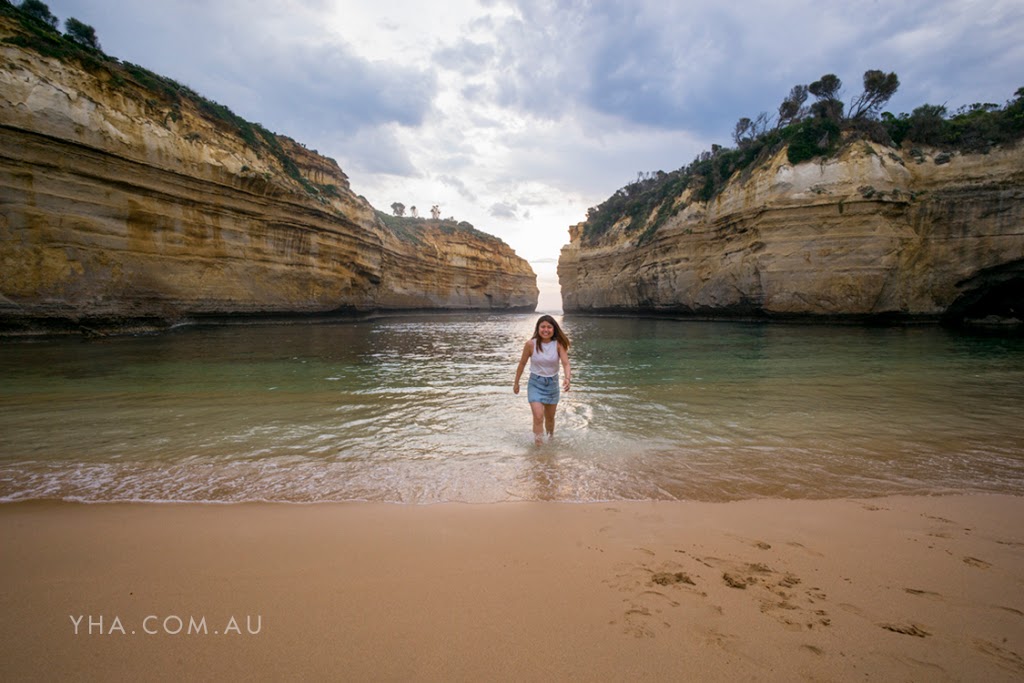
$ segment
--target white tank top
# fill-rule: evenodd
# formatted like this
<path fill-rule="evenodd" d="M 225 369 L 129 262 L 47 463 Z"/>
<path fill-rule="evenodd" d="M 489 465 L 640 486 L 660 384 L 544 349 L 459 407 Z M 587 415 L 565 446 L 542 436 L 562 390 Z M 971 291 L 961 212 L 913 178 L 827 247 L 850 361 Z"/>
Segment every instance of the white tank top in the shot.
<path fill-rule="evenodd" d="M 558 374 L 559 359 L 558 346 L 557 341 L 553 340 L 545 344 L 541 344 L 538 340 L 534 340 L 535 346 L 530 358 L 530 367 L 531 373 L 546 377 L 552 377 Z"/>

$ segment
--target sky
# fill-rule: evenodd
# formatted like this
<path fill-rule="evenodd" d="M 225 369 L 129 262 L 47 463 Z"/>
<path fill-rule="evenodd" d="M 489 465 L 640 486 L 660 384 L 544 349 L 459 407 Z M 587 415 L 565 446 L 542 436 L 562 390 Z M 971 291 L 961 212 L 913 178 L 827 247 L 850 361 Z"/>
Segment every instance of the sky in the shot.
<path fill-rule="evenodd" d="M 338 161 L 355 191 L 386 212 L 395 201 L 429 216 L 430 206 L 504 240 L 535 268 L 541 290 L 540 310 L 560 310 L 555 264 L 571 225 L 642 172 L 679 169 L 713 144 L 730 146 L 737 119 L 774 113 L 791 88 L 833 72 L 843 80 L 842 99 L 848 103 L 860 92 L 865 70 L 895 71 L 902 85 L 885 110 L 901 114 L 926 103 L 956 107 L 977 102 L 1005 103 L 1024 82 L 1024 3 L 1019 0 L 774 0 L 770 2 L 706 0 L 443 0 L 161 0 L 153 3 L 118 0 L 56 0 L 46 3 L 61 22 L 71 16 L 94 27 L 104 52 L 177 80 L 238 114 Z"/>

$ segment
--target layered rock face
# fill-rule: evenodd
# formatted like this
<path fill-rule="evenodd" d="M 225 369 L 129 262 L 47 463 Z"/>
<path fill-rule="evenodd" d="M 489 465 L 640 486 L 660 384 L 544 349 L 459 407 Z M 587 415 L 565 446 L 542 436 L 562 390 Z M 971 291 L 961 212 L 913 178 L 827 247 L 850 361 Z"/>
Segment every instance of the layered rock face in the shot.
<path fill-rule="evenodd" d="M 723 191 L 708 203 L 694 201 L 689 190 L 674 200 L 681 209 L 641 245 L 637 233 L 625 231 L 626 218 L 591 244 L 584 236 L 584 223 L 570 229 L 571 242 L 562 250 L 558 270 L 566 312 L 666 312 L 707 317 L 905 319 L 933 319 L 995 316 L 1024 318 L 1024 145 L 973 155 L 940 155 L 937 149 L 909 152 L 858 140 L 846 146 L 836 158 L 790 165 L 784 150 L 757 169 L 729 182 Z"/>
<path fill-rule="evenodd" d="M 238 117 L 218 118 L 192 100 L 163 96 L 122 69 L 82 69 L 77 63 L 44 57 L 32 50 L 0 44 L 0 325 L 9 331 L 72 326 L 90 321 L 170 323 L 197 318 L 427 309 L 534 310 L 538 293 L 533 269 L 501 240 L 476 231 L 423 221 L 412 236 L 389 230 L 366 200 L 354 194 L 338 164 L 287 138 L 237 124 Z M 18 34 L 18 24 L 0 16 L 0 37 Z"/>

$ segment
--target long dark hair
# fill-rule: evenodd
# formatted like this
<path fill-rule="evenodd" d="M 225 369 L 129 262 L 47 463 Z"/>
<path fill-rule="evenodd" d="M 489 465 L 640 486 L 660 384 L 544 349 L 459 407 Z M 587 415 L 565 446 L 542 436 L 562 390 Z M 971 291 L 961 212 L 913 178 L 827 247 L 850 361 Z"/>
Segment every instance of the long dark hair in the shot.
<path fill-rule="evenodd" d="M 540 317 L 536 323 L 534 333 L 532 338 L 535 342 L 535 348 L 540 349 L 540 344 L 539 327 L 542 322 L 547 322 L 551 324 L 554 330 L 553 339 L 568 351 L 570 345 L 570 341 L 568 337 L 562 330 L 557 322 L 552 316 L 545 314 Z"/>

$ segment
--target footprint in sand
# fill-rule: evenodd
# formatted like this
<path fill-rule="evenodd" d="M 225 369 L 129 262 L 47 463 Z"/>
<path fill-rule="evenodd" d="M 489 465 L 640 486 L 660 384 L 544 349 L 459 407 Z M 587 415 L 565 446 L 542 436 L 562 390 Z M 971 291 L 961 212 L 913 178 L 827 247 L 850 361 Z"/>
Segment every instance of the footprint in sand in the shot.
<path fill-rule="evenodd" d="M 895 624 L 887 623 L 878 625 L 882 628 L 895 633 L 913 636 L 923 638 L 932 635 L 921 626 L 916 624 Z"/>
<path fill-rule="evenodd" d="M 786 588 L 791 588 L 801 583 L 801 579 L 791 574 L 787 574 L 780 580 L 779 585 Z M 820 597 L 824 597 L 823 595 Z"/>
<path fill-rule="evenodd" d="M 1024 617 L 1024 613 L 1020 610 L 1010 607 L 999 605 L 994 605 L 993 608 L 1009 612 L 1018 616 Z"/>
<path fill-rule="evenodd" d="M 652 590 L 646 590 L 629 599 L 622 601 L 628 605 L 622 619 L 623 625 L 623 632 L 638 638 L 655 638 L 657 630 L 671 629 L 671 623 L 662 615 L 665 607 L 674 608 L 679 607 L 680 603 L 661 592 Z M 619 621 L 613 620 L 609 624 L 618 625 Z"/>
<path fill-rule="evenodd" d="M 731 588 L 740 589 L 746 589 L 748 584 L 748 580 L 728 572 L 723 572 L 722 578 L 725 584 Z"/>
<path fill-rule="evenodd" d="M 797 548 L 801 550 L 814 557 L 824 557 L 824 555 L 816 551 L 810 549 L 805 546 L 801 543 L 793 541 L 787 542 L 790 547 Z"/>
<path fill-rule="evenodd" d="M 839 606 L 840 608 L 849 613 L 856 615 L 860 617 L 867 617 L 866 613 L 859 607 L 855 605 L 848 603 L 840 603 Z"/>
<path fill-rule="evenodd" d="M 705 593 L 695 589 L 697 582 L 696 578 L 674 562 L 660 563 L 652 567 L 644 560 L 657 554 L 640 546 L 634 550 L 643 556 L 640 563 L 620 568 L 624 570 L 611 579 L 603 581 L 611 588 L 628 595 L 621 600 L 625 608 L 620 618 L 609 621 L 609 625 L 622 627 L 623 633 L 638 638 L 655 638 L 659 632 L 672 628 L 672 611 L 681 606 L 680 600 L 706 597 Z M 667 588 L 664 592 L 658 588 Z"/>
<path fill-rule="evenodd" d="M 655 602 L 672 607 L 676 607 L 681 606 L 679 602 L 660 592 L 653 590 L 649 590 L 643 592 L 636 596 L 637 598 Z M 661 612 L 661 609 L 656 608 L 656 612 Z"/>
<path fill-rule="evenodd" d="M 992 565 L 986 561 L 976 558 L 968 556 L 963 558 L 963 562 L 967 565 L 982 569 L 989 569 Z"/>
<path fill-rule="evenodd" d="M 816 586 L 806 587 L 801 578 L 788 571 L 779 571 L 763 562 L 739 562 L 711 556 L 701 557 L 683 554 L 692 562 L 685 566 L 672 562 L 654 568 L 645 563 L 635 566 L 626 574 L 620 574 L 612 586 L 632 595 L 622 601 L 626 603 L 626 631 L 640 637 L 649 637 L 659 629 L 658 622 L 666 623 L 661 617 L 659 607 L 678 607 L 681 603 L 658 591 L 657 587 L 667 588 L 667 592 L 682 591 L 678 600 L 684 600 L 683 595 L 707 598 L 709 594 L 698 587 L 703 579 L 699 565 L 717 570 L 726 587 L 743 591 L 739 600 L 754 599 L 762 613 L 773 618 L 788 630 L 803 630 L 830 626 L 832 622 L 828 612 L 818 604 L 827 600 L 827 595 Z M 635 551 L 646 554 L 650 551 L 638 546 Z M 757 541 L 749 541 L 756 547 Z"/>
<path fill-rule="evenodd" d="M 652 575 L 651 580 L 653 583 L 664 586 L 682 583 L 690 585 L 696 585 L 691 577 L 684 572 L 658 572 Z"/>
<path fill-rule="evenodd" d="M 727 534 L 732 538 L 738 539 L 743 543 L 762 550 L 768 550 L 772 548 L 772 545 L 762 540 L 757 540 L 731 534 Z"/>
<path fill-rule="evenodd" d="M 812 629 L 823 626 L 831 626 L 831 621 L 828 612 L 822 609 L 810 610 L 800 604 L 799 596 L 802 589 L 803 601 L 810 604 L 826 600 L 826 594 L 816 587 L 797 589 L 803 582 L 799 577 L 789 572 L 779 572 L 763 563 L 748 563 L 739 567 L 733 566 L 722 573 L 722 580 L 728 587 L 740 590 L 750 590 L 751 597 L 760 602 L 760 612 L 772 617 L 788 630 Z"/>
<path fill-rule="evenodd" d="M 1024 659 L 1017 653 L 985 640 L 975 639 L 974 644 L 978 650 L 994 658 L 1003 666 L 1019 673 L 1024 673 Z"/>
<path fill-rule="evenodd" d="M 723 572 L 722 577 L 725 584 L 731 588 L 744 589 L 748 586 L 758 583 L 761 580 L 774 574 L 773 570 L 763 563 L 748 563 L 740 568 L 729 571 Z"/>
<path fill-rule="evenodd" d="M 648 608 L 641 606 L 632 606 L 625 613 L 623 619 L 625 625 L 622 632 L 632 635 L 637 638 L 655 638 L 655 632 L 650 628 L 649 621 L 653 615 Z M 616 625 L 618 621 L 613 621 L 609 624 Z"/>
<path fill-rule="evenodd" d="M 923 517 L 933 520 L 945 523 L 953 524 L 957 523 L 952 520 L 943 517 L 927 514 L 922 514 Z"/>

